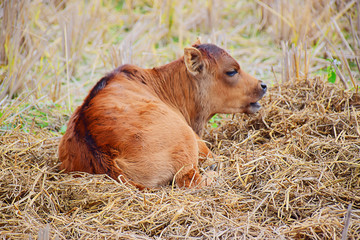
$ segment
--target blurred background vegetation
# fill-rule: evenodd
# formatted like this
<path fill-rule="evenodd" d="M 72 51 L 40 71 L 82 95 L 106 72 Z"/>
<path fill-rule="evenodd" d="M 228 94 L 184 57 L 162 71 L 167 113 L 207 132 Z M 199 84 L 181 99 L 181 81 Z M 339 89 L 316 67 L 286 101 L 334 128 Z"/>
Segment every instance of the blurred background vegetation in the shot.
<path fill-rule="evenodd" d="M 25 112 L 33 111 L 27 118 L 23 117 L 23 122 L 31 122 L 31 118 L 38 118 L 36 124 L 45 125 L 50 111 L 59 111 L 68 116 L 76 106 L 80 104 L 90 88 L 104 74 L 123 63 L 133 63 L 145 68 L 164 64 L 181 56 L 184 46 L 191 45 L 199 35 L 203 42 L 215 43 L 227 49 L 240 63 L 243 69 L 270 84 L 295 78 L 304 80 L 311 74 L 327 78 L 329 82 L 340 81 L 344 87 L 356 91 L 359 80 L 360 33 L 359 0 L 203 0 L 196 1 L 172 0 L 29 0 L 2 0 L 0 6 L 0 125 L 11 122 Z"/>

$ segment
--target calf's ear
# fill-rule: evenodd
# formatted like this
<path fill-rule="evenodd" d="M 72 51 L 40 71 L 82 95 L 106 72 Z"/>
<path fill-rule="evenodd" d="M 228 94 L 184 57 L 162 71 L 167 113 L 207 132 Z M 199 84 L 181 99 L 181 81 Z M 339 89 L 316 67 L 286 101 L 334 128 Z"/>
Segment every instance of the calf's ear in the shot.
<path fill-rule="evenodd" d="M 196 75 L 200 73 L 204 70 L 204 63 L 203 61 L 201 52 L 197 49 L 193 47 L 188 47 L 184 49 L 184 61 L 187 69 L 192 75 Z"/>

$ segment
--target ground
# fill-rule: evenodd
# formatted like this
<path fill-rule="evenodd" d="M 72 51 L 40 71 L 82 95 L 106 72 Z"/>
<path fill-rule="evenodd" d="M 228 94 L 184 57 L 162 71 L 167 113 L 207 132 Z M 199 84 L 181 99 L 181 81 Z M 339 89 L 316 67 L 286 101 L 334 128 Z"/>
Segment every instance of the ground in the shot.
<path fill-rule="evenodd" d="M 1 132 L 1 184 L 0 188 L 2 216 L 0 224 L 3 236 L 22 239 L 46 232 L 52 237 L 85 239 L 94 238 L 156 239 L 187 238 L 259 238 L 313 238 L 317 239 L 340 238 L 346 221 L 347 207 L 351 206 L 351 217 L 347 231 L 350 239 L 359 239 L 360 167 L 359 113 L 360 95 L 343 91 L 335 85 L 315 79 L 308 79 L 273 87 L 263 102 L 263 108 L 258 114 L 250 116 L 241 114 L 228 116 L 222 115 L 217 127 L 208 126 L 205 138 L 219 157 L 214 160 L 210 159 L 201 167 L 216 163 L 219 176 L 213 185 L 202 189 L 181 189 L 171 186 L 156 190 L 139 191 L 131 186 L 118 183 L 105 176 L 84 175 L 78 179 L 72 175 L 59 173 L 56 153 L 59 139 L 52 131 L 65 122 L 60 115 L 51 120 L 52 126 L 46 129 L 34 127 L 32 134 L 24 132 L 19 128 Z"/>

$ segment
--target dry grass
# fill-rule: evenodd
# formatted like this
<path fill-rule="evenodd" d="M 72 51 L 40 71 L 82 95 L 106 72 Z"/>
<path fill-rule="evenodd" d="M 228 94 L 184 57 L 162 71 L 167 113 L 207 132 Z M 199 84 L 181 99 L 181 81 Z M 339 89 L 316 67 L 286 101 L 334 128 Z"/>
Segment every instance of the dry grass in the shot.
<path fill-rule="evenodd" d="M 51 238 L 66 239 L 112 238 L 117 239 L 205 239 L 253 238 L 320 239 L 341 239 L 348 205 L 352 204 L 349 226 L 346 232 L 349 239 L 358 239 L 360 235 L 360 127 L 360 96 L 324 82 L 319 79 L 291 81 L 283 85 L 273 87 L 263 102 L 264 109 L 255 116 L 236 115 L 222 120 L 218 129 L 208 128 L 205 138 L 220 156 L 216 162 L 220 175 L 214 186 L 198 190 L 189 190 L 167 187 L 157 190 L 141 192 L 131 187 L 117 183 L 104 176 L 84 175 L 80 178 L 58 172 L 56 152 L 59 138 L 47 131 L 34 128 L 34 134 L 25 133 L 18 128 L 8 131 L 2 131 L 1 138 L 0 224 L 1 234 L 4 238 L 22 239 L 48 233 Z M 63 122 L 60 115 L 51 119 L 52 127 Z"/>
<path fill-rule="evenodd" d="M 360 30 L 359 1 L 297 1 L 272 0 L 262 1 L 146 1 L 128 0 L 115 2 L 111 0 L 97 1 L 20 1 L 5 0 L 0 3 L 0 102 L 0 239 L 90 239 L 99 238 L 124 239 L 360 239 L 360 97 L 358 93 L 359 76 Z M 84 97 L 89 89 L 99 77 L 119 64 L 130 62 L 146 67 L 161 65 L 180 56 L 185 45 L 191 44 L 199 34 L 204 42 L 210 41 L 224 46 L 237 58 L 244 69 L 269 83 L 275 83 L 263 101 L 263 109 L 257 115 L 221 115 L 216 129 L 209 125 L 205 137 L 218 157 L 215 162 L 220 175 L 215 185 L 200 190 L 180 189 L 170 186 L 157 190 L 141 192 L 129 186 L 117 183 L 107 177 L 84 174 L 79 178 L 58 172 L 57 146 L 71 111 Z M 323 80 L 331 64 L 336 71 L 338 84 L 330 84 Z M 203 165 L 203 169 L 214 162 L 210 160 Z M 331 58 L 339 60 L 341 65 L 336 64 Z"/>
<path fill-rule="evenodd" d="M 224 46 L 237 58 L 247 71 L 269 82 L 272 82 L 271 66 L 277 74 L 281 74 L 282 68 L 278 58 L 281 53 L 281 41 L 300 46 L 308 52 L 308 59 L 313 59 L 307 70 L 311 73 L 324 69 L 330 64 L 326 59 L 337 58 L 342 64 L 339 68 L 349 86 L 354 87 L 350 81 L 359 77 L 358 68 L 360 45 L 360 20 L 357 13 L 360 7 L 356 0 L 338 1 L 291 0 L 241 1 L 231 0 L 223 2 L 218 0 L 206 1 L 148 1 L 126 0 L 117 2 L 112 0 L 96 1 L 52 0 L 47 2 L 26 0 L 22 1 L 8 0 L 0 2 L 0 23 L 3 30 L 0 33 L 0 102 L 6 97 L 18 96 L 23 92 L 31 92 L 36 99 L 45 95 L 52 101 L 71 108 L 79 103 L 88 90 L 100 76 L 123 63 L 133 63 L 146 67 L 160 65 L 181 56 L 183 47 L 189 45 L 200 35 L 204 42 L 208 41 Z M 301 15 L 297 6 L 302 6 Z"/>

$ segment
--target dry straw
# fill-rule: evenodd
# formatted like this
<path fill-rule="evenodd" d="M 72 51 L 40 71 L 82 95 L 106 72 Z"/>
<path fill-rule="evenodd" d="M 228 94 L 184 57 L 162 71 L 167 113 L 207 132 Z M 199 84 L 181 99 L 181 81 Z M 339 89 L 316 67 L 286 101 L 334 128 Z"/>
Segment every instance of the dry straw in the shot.
<path fill-rule="evenodd" d="M 21 239 L 32 237 L 66 239 L 110 238 L 115 239 L 199 239 L 209 238 L 218 239 L 240 238 L 339 239 L 346 233 L 349 239 L 358 239 L 360 235 L 360 127 L 360 96 L 315 78 L 290 81 L 272 88 L 263 102 L 264 107 L 259 114 L 251 116 L 239 115 L 224 118 L 217 129 L 208 128 L 205 138 L 219 156 L 215 161 L 220 175 L 214 186 L 199 189 L 182 189 L 167 187 L 157 190 L 141 192 L 127 185 L 117 183 L 107 177 L 83 174 L 80 178 L 58 172 L 56 152 L 59 138 L 51 136 L 50 132 L 34 130 L 35 134 L 25 133 L 18 128 L 10 132 L 2 131 L 0 139 L 1 172 L 0 177 L 0 235 L 6 238 Z M 215 162 L 210 159 L 202 168 Z M 54 124 L 59 124 L 58 118 L 54 117 Z M 344 234 L 344 223 L 348 223 Z M 352 210 L 346 210 L 350 204 Z"/>

